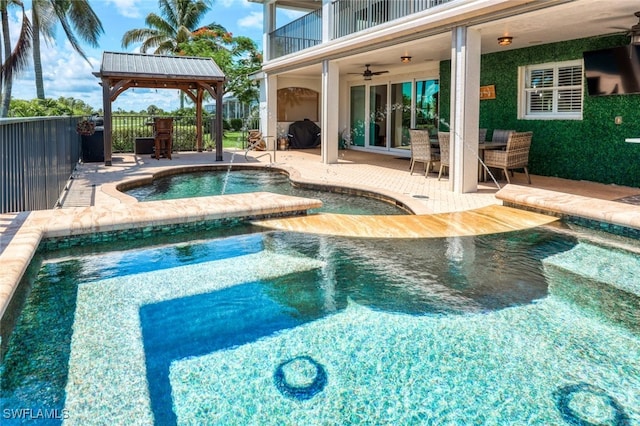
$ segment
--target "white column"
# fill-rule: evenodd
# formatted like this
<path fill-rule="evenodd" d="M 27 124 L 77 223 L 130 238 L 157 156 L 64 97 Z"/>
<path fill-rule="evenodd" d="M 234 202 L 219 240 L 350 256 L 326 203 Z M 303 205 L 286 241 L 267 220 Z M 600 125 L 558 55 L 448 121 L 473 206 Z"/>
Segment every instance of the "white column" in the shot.
<path fill-rule="evenodd" d="M 478 147 L 480 71 L 481 37 L 478 31 L 464 27 L 456 27 L 452 32 L 451 73 L 451 96 L 450 129 L 451 147 L 450 156 L 452 190 L 456 193 L 477 192 L 478 170 Z"/>
<path fill-rule="evenodd" d="M 267 74 L 264 80 L 266 97 L 266 110 L 261 110 L 261 130 L 267 144 L 267 149 L 272 150 L 277 142 L 277 98 L 278 80 L 276 75 Z"/>
<path fill-rule="evenodd" d="M 322 43 L 327 43 L 332 39 L 333 27 L 333 15 L 332 0 L 323 0 L 322 11 Z"/>
<path fill-rule="evenodd" d="M 275 30 L 276 20 L 276 7 L 275 2 L 265 2 L 263 6 L 263 49 L 265 62 L 271 60 L 271 44 L 270 33 Z"/>
<path fill-rule="evenodd" d="M 322 146 L 321 150 L 322 156 L 322 162 L 326 164 L 337 163 L 338 159 L 339 142 L 338 138 L 339 118 L 339 68 L 336 63 L 328 60 L 323 60 L 322 65 L 322 94 L 321 123 L 321 140 Z"/>

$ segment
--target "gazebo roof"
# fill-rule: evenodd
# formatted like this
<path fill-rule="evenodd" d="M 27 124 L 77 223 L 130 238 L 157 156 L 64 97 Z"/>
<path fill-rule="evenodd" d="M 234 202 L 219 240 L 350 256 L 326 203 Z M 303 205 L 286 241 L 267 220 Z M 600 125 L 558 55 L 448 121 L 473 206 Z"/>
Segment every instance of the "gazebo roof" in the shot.
<path fill-rule="evenodd" d="M 196 138 L 198 151 L 202 151 L 203 130 L 202 121 L 202 104 L 204 92 L 208 92 L 216 101 L 217 106 L 222 107 L 225 76 L 213 59 L 209 58 L 178 56 L 168 56 L 134 53 L 110 52 L 104 52 L 100 71 L 92 73 L 100 79 L 103 90 L 104 134 L 105 165 L 111 165 L 112 149 L 111 105 L 121 93 L 132 88 L 179 89 L 191 99 L 196 106 Z M 222 114 L 217 114 L 215 123 L 216 161 L 222 161 Z"/>
<path fill-rule="evenodd" d="M 168 56 L 136 53 L 104 52 L 100 72 L 93 73 L 98 77 L 105 78 L 125 78 L 166 81 L 195 81 L 207 83 L 225 82 L 225 75 L 212 58 L 177 56 Z"/>

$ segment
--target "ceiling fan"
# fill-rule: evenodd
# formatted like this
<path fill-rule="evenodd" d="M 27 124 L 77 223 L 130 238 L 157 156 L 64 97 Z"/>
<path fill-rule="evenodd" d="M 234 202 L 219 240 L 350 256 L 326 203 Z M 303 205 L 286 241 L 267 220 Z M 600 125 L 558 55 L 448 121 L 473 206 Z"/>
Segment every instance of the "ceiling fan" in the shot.
<path fill-rule="evenodd" d="M 372 71 L 370 68 L 371 64 L 365 64 L 365 69 L 363 73 L 361 75 L 363 76 L 365 80 L 371 80 L 373 75 L 378 75 L 390 72 L 386 70 L 380 71 Z M 352 74 L 359 74 L 361 73 L 349 73 Z"/>
<path fill-rule="evenodd" d="M 631 43 L 636 44 L 640 43 L 640 11 L 633 13 L 639 21 L 629 29 L 630 28 L 617 26 L 613 27 L 608 27 L 608 28 L 621 31 L 625 33 L 626 35 L 631 37 Z"/>

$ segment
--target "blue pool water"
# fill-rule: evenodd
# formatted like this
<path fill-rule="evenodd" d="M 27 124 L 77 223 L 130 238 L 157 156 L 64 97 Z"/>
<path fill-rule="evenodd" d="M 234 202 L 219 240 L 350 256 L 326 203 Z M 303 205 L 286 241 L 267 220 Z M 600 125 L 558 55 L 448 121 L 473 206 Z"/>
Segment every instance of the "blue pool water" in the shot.
<path fill-rule="evenodd" d="M 640 337 L 625 326 L 605 319 L 551 293 L 545 263 L 561 264 L 585 243 L 554 228 L 539 228 L 521 232 L 473 237 L 418 240 L 365 240 L 276 232 L 254 233 L 71 256 L 51 253 L 38 272 L 0 370 L 2 411 L 28 408 L 63 414 L 65 424 L 218 424 L 222 425 L 269 424 L 339 425 L 350 424 L 640 424 Z M 627 268 L 640 267 L 639 257 L 630 254 Z M 2 424 L 20 423 L 4 416 Z"/>
<path fill-rule="evenodd" d="M 213 171 L 186 173 L 163 177 L 154 180 L 152 184 L 130 189 L 126 193 L 141 201 L 164 200 L 170 199 L 227 194 L 257 192 L 262 191 L 322 200 L 323 206 L 319 211 L 330 213 L 353 214 L 369 214 L 392 215 L 406 214 L 407 212 L 393 204 L 383 201 L 362 196 L 330 192 L 331 191 L 309 189 L 294 186 L 286 175 L 274 171 L 264 170 L 239 170 L 225 171 Z"/>

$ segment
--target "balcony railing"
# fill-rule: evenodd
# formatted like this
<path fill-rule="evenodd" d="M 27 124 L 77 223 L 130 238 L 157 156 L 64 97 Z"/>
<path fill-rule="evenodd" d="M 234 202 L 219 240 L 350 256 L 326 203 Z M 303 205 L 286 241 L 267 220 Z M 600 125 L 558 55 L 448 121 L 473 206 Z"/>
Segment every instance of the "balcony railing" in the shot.
<path fill-rule="evenodd" d="M 270 34 L 271 46 L 271 59 L 290 54 L 322 43 L 322 11 L 320 9 L 299 18 L 282 27 L 277 29 Z"/>
<path fill-rule="evenodd" d="M 357 32 L 447 3 L 454 0 L 334 0 L 332 4 L 333 18 L 333 28 L 330 36 L 335 39 L 349 35 Z M 322 10 L 319 9 L 273 31 L 270 35 L 271 46 L 270 51 L 270 58 L 273 59 L 315 46 L 322 43 Z"/>
<path fill-rule="evenodd" d="M 393 20 L 426 10 L 431 8 L 448 2 L 453 0 L 335 0 L 332 5 L 334 17 L 333 39 L 338 38 L 382 24 Z"/>

